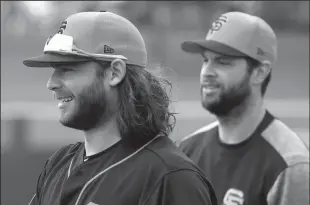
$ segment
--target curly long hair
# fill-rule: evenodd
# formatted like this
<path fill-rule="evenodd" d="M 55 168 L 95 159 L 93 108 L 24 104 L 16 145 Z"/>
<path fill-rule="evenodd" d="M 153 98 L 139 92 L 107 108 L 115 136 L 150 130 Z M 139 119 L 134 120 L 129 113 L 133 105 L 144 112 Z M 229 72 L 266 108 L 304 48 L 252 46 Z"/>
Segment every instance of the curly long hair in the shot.
<path fill-rule="evenodd" d="M 158 135 L 168 136 L 172 132 L 175 125 L 175 113 L 170 112 L 169 106 L 171 102 L 169 94 L 171 92 L 172 86 L 170 82 L 166 79 L 158 76 L 156 76 L 146 69 L 135 65 L 127 65 L 126 75 L 118 87 L 119 106 L 119 110 L 117 118 L 117 121 L 119 129 L 123 138 L 127 138 L 138 143 L 138 144 L 143 143 L 152 139 Z"/>

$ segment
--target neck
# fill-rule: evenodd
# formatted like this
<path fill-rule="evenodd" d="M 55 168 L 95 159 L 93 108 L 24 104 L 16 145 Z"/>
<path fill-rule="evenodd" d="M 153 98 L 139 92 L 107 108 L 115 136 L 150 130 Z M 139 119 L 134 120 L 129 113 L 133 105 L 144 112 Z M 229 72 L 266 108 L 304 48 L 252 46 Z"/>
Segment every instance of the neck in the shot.
<path fill-rule="evenodd" d="M 263 101 L 261 97 L 258 99 L 249 97 L 243 104 L 231 111 L 229 115 L 222 117 L 217 117 L 219 122 L 219 136 L 222 142 L 228 144 L 236 144 L 240 143 L 250 137 L 261 121 L 264 116 L 266 111 L 263 105 Z"/>
<path fill-rule="evenodd" d="M 99 126 L 93 129 L 84 132 L 85 138 L 85 150 L 86 156 L 90 156 L 98 153 L 108 148 L 117 142 L 121 139 L 121 136 L 116 123 L 116 119 L 117 118 L 113 117 L 109 119 L 111 120 L 106 121 Z"/>

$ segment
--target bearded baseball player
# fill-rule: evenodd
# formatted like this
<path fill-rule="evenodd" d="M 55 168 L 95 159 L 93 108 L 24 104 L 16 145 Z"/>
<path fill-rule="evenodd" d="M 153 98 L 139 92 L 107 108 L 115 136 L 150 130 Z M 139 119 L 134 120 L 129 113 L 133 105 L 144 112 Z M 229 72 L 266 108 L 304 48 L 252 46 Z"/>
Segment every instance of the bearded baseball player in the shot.
<path fill-rule="evenodd" d="M 25 65 L 29 67 L 52 67 L 54 71 L 47 84 L 48 89 L 52 91 L 59 102 L 60 123 L 67 127 L 83 131 L 85 136 L 84 141 L 62 147 L 48 159 L 38 179 L 35 193 L 29 205 L 187 205 L 191 204 L 200 205 L 217 205 L 213 189 L 210 183 L 198 168 L 168 137 L 173 128 L 173 115 L 169 110 L 170 99 L 164 89 L 162 81 L 147 71 L 147 54 L 144 40 L 136 27 L 126 19 L 116 14 L 104 11 L 102 12 L 84 12 L 71 15 L 62 24 L 59 31 L 47 40 L 44 50 L 44 54 L 24 61 Z"/>
<path fill-rule="evenodd" d="M 201 168 L 214 186 L 219 201 L 223 205 L 304 205 L 309 204 L 309 149 L 299 137 L 286 125 L 272 114 L 264 105 L 264 97 L 277 57 L 277 40 L 273 29 L 261 18 L 241 12 L 228 12 L 219 17 L 213 24 L 207 35 L 205 40 L 191 41 L 184 42 L 181 47 L 185 52 L 200 55 L 203 61 L 200 75 L 201 91 L 201 101 L 204 108 L 216 117 L 216 121 L 203 127 L 195 132 L 184 138 L 180 145 L 181 149 Z"/>

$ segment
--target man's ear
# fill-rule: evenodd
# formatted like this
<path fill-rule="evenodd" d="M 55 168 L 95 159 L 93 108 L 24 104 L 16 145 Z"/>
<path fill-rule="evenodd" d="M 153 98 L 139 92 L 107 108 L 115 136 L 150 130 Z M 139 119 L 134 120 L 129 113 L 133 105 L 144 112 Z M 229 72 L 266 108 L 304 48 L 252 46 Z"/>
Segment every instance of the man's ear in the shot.
<path fill-rule="evenodd" d="M 124 78 L 126 74 L 126 65 L 124 61 L 120 59 L 116 59 L 111 62 L 110 70 L 109 81 L 110 86 L 115 86 L 119 84 Z"/>
<path fill-rule="evenodd" d="M 271 71 L 271 65 L 269 61 L 263 61 L 258 67 L 254 69 L 251 76 L 251 80 L 253 84 L 262 84 L 267 77 L 268 75 Z"/>

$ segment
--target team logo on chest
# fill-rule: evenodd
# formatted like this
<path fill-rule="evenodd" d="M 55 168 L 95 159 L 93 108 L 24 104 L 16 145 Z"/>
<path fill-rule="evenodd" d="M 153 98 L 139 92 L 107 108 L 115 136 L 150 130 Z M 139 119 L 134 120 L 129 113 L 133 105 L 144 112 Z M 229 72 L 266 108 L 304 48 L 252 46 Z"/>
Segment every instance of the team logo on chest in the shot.
<path fill-rule="evenodd" d="M 240 190 L 232 188 L 228 190 L 225 195 L 223 201 L 223 205 L 243 205 L 244 203 L 244 193 Z"/>
<path fill-rule="evenodd" d="M 99 205 L 92 202 L 90 202 L 86 205 Z"/>

